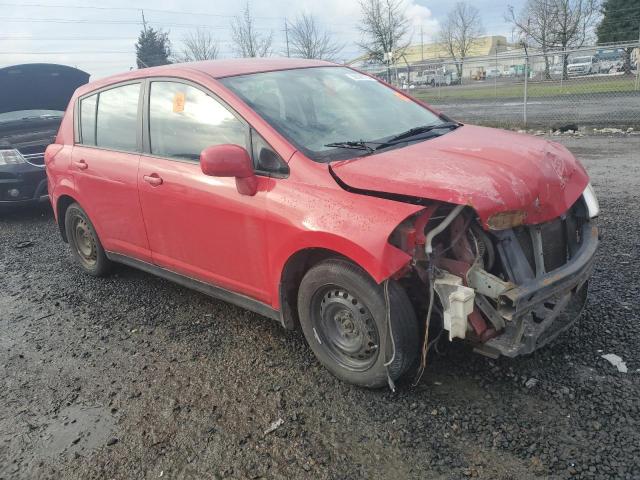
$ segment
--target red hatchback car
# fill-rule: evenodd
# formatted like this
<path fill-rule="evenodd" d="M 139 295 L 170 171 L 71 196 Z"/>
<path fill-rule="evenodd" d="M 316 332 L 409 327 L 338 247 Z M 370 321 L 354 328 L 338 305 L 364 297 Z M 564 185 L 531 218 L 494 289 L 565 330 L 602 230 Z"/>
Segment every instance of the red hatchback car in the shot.
<path fill-rule="evenodd" d="M 539 138 L 458 123 L 425 104 L 361 72 L 326 62 L 283 59 L 243 59 L 203 62 L 144 69 L 97 81 L 79 88 L 70 103 L 56 139 L 45 151 L 49 190 L 59 228 L 81 267 L 91 275 L 106 275 L 112 262 L 127 264 L 274 318 L 290 329 L 299 323 L 316 357 L 337 377 L 361 386 L 378 387 L 392 382 L 419 364 L 424 367 L 429 346 L 442 336 L 466 339 L 482 354 L 514 356 L 532 352 L 566 330 L 581 313 L 599 236 L 592 220 L 600 209 L 584 168 L 563 146 Z"/>

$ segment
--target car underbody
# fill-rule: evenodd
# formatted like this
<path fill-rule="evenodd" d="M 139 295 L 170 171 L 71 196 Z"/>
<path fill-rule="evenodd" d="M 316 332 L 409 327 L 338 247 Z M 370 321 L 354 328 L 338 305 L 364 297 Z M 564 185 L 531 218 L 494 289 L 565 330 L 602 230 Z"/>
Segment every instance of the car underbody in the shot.
<path fill-rule="evenodd" d="M 546 344 L 572 325 L 579 316 L 585 303 L 589 277 L 593 268 L 594 257 L 598 242 L 598 230 L 591 220 L 585 199 L 581 196 L 564 215 L 542 224 L 527 225 L 515 214 L 506 214 L 494 220 L 502 223 L 495 229 L 484 229 L 470 207 L 434 204 L 405 221 L 391 236 L 390 242 L 413 256 L 410 266 L 395 276 L 411 294 L 417 312 L 424 314 L 426 334 L 424 344 L 426 349 L 429 330 L 448 333 L 449 340 L 460 338 L 470 342 L 477 352 L 492 357 L 503 355 L 511 357 L 530 353 Z"/>

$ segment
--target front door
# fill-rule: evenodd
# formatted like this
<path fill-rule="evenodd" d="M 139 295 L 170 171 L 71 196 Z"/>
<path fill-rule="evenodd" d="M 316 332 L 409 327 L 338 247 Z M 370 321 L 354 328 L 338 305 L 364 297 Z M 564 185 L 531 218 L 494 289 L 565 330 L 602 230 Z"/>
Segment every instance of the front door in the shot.
<path fill-rule="evenodd" d="M 248 126 L 216 99 L 195 86 L 175 81 L 150 81 L 148 132 L 148 153 L 141 156 L 138 180 L 141 205 L 154 263 L 173 271 L 244 294 L 264 302 L 269 302 L 266 285 L 267 271 L 264 236 L 264 221 L 265 187 L 254 196 L 241 195 L 236 188 L 235 179 L 212 177 L 202 174 L 199 163 L 200 152 L 206 147 L 219 144 L 237 144 L 246 148 L 248 143 Z"/>

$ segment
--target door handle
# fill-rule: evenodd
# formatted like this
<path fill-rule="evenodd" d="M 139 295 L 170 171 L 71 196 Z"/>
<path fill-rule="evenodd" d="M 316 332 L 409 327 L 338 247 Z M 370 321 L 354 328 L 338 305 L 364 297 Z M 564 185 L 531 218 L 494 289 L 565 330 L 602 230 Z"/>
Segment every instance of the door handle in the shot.
<path fill-rule="evenodd" d="M 163 179 L 158 175 L 154 173 L 154 174 L 149 175 L 145 175 L 144 174 L 143 179 L 152 186 L 159 186 L 163 183 Z"/>
<path fill-rule="evenodd" d="M 82 159 L 78 161 L 74 161 L 73 163 L 78 169 L 82 170 L 86 170 L 88 167 L 88 165 L 84 159 Z"/>

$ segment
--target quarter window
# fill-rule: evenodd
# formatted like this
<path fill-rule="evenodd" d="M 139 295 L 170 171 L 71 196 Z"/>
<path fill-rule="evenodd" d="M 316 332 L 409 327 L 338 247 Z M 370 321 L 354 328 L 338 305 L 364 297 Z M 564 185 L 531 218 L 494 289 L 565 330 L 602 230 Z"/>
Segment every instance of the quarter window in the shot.
<path fill-rule="evenodd" d="M 289 171 L 287 164 L 282 159 L 264 139 L 263 137 L 254 130 L 251 131 L 252 149 L 252 154 L 254 162 L 254 167 L 257 172 L 262 172 L 268 174 L 283 175 L 287 175 Z"/>
<path fill-rule="evenodd" d="M 96 109 L 98 96 L 95 94 L 81 100 L 80 105 L 80 133 L 81 143 L 85 145 L 95 145 Z"/>
<path fill-rule="evenodd" d="M 140 88 L 140 84 L 136 83 L 114 88 L 99 93 L 97 112 L 96 146 L 125 151 L 137 151 L 137 131 L 138 121 L 137 117 Z"/>
<path fill-rule="evenodd" d="M 198 89 L 185 84 L 174 82 L 151 82 L 149 113 L 149 132 L 151 153 L 163 157 L 194 160 L 199 160 L 201 151 L 210 146 L 225 144 L 236 144 L 246 148 L 246 126 L 215 99 Z"/>

